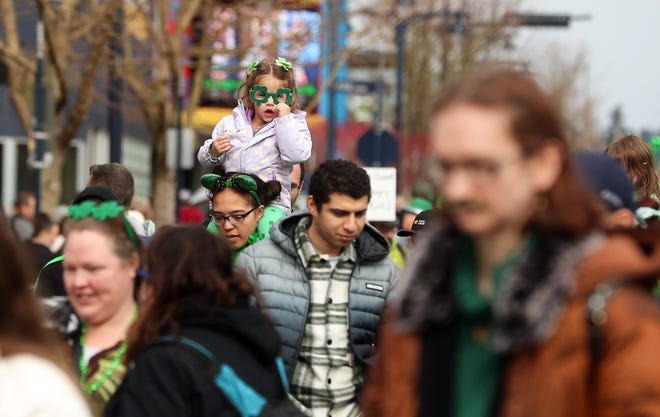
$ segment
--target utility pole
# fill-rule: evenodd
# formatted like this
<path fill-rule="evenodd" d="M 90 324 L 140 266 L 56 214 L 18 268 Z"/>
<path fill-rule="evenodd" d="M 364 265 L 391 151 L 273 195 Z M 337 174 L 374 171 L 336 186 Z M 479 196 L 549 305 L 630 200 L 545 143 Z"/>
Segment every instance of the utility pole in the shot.
<path fill-rule="evenodd" d="M 336 90 L 332 86 L 328 89 L 329 99 L 329 108 L 327 150 L 327 159 L 334 159 L 336 138 L 336 125 L 337 121 L 336 112 Z M 339 0 L 329 0 L 329 15 L 330 15 L 328 32 L 329 36 L 329 55 L 333 61 L 338 59 L 337 57 L 338 53 L 337 42 L 338 33 L 337 29 L 339 12 Z"/>
<path fill-rule="evenodd" d="M 179 192 L 183 186 L 183 176 L 181 160 L 182 156 L 182 142 L 183 138 L 182 129 L 182 114 L 185 92 L 185 79 L 183 76 L 183 69 L 180 68 L 177 75 L 176 102 L 176 109 L 177 113 L 176 118 L 176 162 L 175 166 L 176 172 L 175 201 L 175 222 L 178 222 L 179 210 L 181 203 L 179 196 Z"/>
<path fill-rule="evenodd" d="M 405 79 L 404 71 L 405 52 L 406 34 L 411 24 L 419 21 L 426 20 L 438 17 L 442 17 L 445 21 L 453 19 L 452 23 L 449 27 L 451 33 L 457 33 L 462 34 L 466 33 L 466 28 L 463 22 L 467 17 L 467 13 L 460 11 L 453 12 L 448 9 L 444 9 L 439 11 L 423 13 L 416 13 L 404 19 L 395 26 L 395 40 L 397 48 L 396 64 L 397 78 L 396 89 L 395 130 L 400 131 L 403 127 L 403 114 L 402 110 Z"/>
<path fill-rule="evenodd" d="M 107 89 L 108 108 L 107 121 L 107 125 L 110 142 L 110 162 L 114 162 L 121 163 L 122 155 L 122 133 L 123 129 L 122 102 L 123 83 L 121 78 L 118 73 L 118 61 L 123 52 L 120 39 L 119 38 L 123 30 L 123 4 L 121 4 L 117 11 L 113 25 L 113 33 L 110 42 L 110 54 L 108 66 Z"/>
<path fill-rule="evenodd" d="M 45 142 L 48 137 L 45 131 L 45 101 L 44 66 L 44 51 L 45 47 L 44 24 L 40 16 L 36 26 L 37 58 L 37 68 L 35 82 L 34 117 L 33 120 L 33 137 L 31 146 L 29 145 L 31 156 L 28 161 L 34 170 L 34 192 L 36 203 L 36 213 L 40 212 L 41 208 L 41 171 L 44 167 L 44 152 Z"/>
<path fill-rule="evenodd" d="M 336 123 L 345 121 L 345 96 L 334 88 L 334 83 L 344 79 L 346 71 L 341 57 L 345 49 L 345 40 L 348 29 L 344 17 L 346 12 L 347 0 L 324 0 L 322 12 L 324 17 L 324 24 L 323 61 L 322 76 L 325 82 L 331 82 L 322 103 L 322 108 L 328 119 L 327 142 L 327 159 L 334 159 L 336 155 Z"/>

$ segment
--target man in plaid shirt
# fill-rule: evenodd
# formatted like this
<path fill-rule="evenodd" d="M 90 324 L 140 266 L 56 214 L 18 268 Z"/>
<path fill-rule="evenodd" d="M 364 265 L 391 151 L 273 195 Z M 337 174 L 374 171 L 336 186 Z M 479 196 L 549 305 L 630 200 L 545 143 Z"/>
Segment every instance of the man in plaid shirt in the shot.
<path fill-rule="evenodd" d="M 302 408 L 314 417 L 353 417 L 361 414 L 357 399 L 369 360 L 375 348 L 375 335 L 380 323 L 380 313 L 398 271 L 397 267 L 388 257 L 388 244 L 384 237 L 366 222 L 366 213 L 371 194 L 370 181 L 365 170 L 348 161 L 330 160 L 320 165 L 311 178 L 306 212 L 295 213 L 271 227 L 271 238 L 247 248 L 237 260 L 236 267 L 245 269 L 260 290 L 264 309 L 271 316 L 282 339 L 282 355 L 291 384 L 291 393 Z"/>

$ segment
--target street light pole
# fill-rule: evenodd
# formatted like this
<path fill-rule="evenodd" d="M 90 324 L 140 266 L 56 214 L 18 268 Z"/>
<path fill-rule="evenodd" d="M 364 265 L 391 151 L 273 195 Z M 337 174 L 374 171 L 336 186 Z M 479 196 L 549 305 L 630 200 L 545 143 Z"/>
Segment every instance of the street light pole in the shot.
<path fill-rule="evenodd" d="M 34 114 L 33 123 L 33 135 L 32 144 L 29 145 L 32 156 L 29 160 L 30 164 L 34 169 L 34 191 L 37 214 L 41 209 L 41 171 L 44 166 L 43 159 L 45 142 L 47 139 L 47 135 L 45 131 L 45 96 L 44 73 L 44 52 L 45 46 L 44 25 L 40 16 L 36 28 L 36 40 L 37 46 L 36 50 L 37 60 L 37 66 L 35 82 Z"/>
<path fill-rule="evenodd" d="M 185 93 L 185 79 L 183 76 L 182 68 L 180 68 L 178 72 L 177 77 L 176 105 L 176 161 L 175 168 L 176 172 L 175 201 L 175 221 L 179 222 L 179 210 L 181 205 L 181 201 L 178 194 L 183 187 L 183 174 L 181 161 L 182 155 L 182 142 L 183 138 L 182 125 L 182 115 Z"/>
<path fill-rule="evenodd" d="M 459 23 L 467 14 L 461 11 L 453 12 L 447 9 L 438 11 L 425 13 L 416 13 L 404 19 L 395 26 L 395 40 L 397 49 L 396 64 L 397 77 L 396 88 L 395 130 L 400 131 L 403 127 L 403 113 L 402 109 L 403 101 L 403 95 L 405 80 L 404 72 L 405 50 L 405 37 L 408 29 L 412 23 L 437 17 L 442 17 L 446 20 L 453 16 Z M 460 31 L 465 30 L 461 22 Z"/>
<path fill-rule="evenodd" d="M 405 20 L 395 26 L 395 38 L 397 50 L 396 65 L 396 93 L 395 130 L 400 131 L 402 127 L 402 121 L 403 113 L 401 109 L 403 98 L 404 69 L 403 67 L 404 63 L 405 45 L 405 36 L 409 24 L 409 20 Z"/>
<path fill-rule="evenodd" d="M 339 0 L 328 0 L 329 15 L 328 30 L 328 36 L 327 43 L 331 62 L 336 62 L 338 59 L 338 30 L 340 7 Z M 336 130 L 337 119 L 336 110 L 336 99 L 337 97 L 335 88 L 331 85 L 328 91 L 328 118 L 327 159 L 331 160 L 335 158 Z M 332 64 L 328 67 L 332 68 Z M 332 82 L 334 85 L 334 78 Z"/>
<path fill-rule="evenodd" d="M 120 38 L 123 28 L 123 4 L 118 9 L 112 26 L 114 30 L 110 42 L 110 58 L 108 64 L 107 91 L 108 106 L 107 123 L 108 131 L 110 142 L 110 161 L 120 163 L 122 158 L 122 134 L 123 128 L 122 105 L 122 99 L 123 83 L 121 78 L 118 73 L 118 60 L 122 53 L 122 48 Z"/>

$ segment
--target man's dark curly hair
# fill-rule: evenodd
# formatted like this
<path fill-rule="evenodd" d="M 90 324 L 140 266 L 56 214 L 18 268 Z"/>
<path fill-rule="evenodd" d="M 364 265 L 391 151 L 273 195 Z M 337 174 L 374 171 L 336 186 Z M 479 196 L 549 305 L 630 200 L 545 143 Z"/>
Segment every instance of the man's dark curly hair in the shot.
<path fill-rule="evenodd" d="M 344 194 L 349 196 L 354 199 L 358 199 L 367 196 L 370 201 L 371 195 L 370 178 L 365 170 L 352 162 L 344 160 L 327 160 L 321 164 L 313 173 L 311 177 L 308 191 L 310 196 L 312 196 L 318 208 L 321 209 L 322 205 L 328 202 L 332 193 Z"/>

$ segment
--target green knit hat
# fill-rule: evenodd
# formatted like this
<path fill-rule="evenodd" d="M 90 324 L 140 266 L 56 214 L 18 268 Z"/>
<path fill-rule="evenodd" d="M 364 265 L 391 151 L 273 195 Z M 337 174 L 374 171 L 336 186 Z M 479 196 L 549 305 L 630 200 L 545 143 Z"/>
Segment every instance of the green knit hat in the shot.
<path fill-rule="evenodd" d="M 402 207 L 401 211 L 417 214 L 425 210 L 429 210 L 433 208 L 433 204 L 428 199 L 417 197 L 412 199 L 410 203 L 406 206 Z"/>

